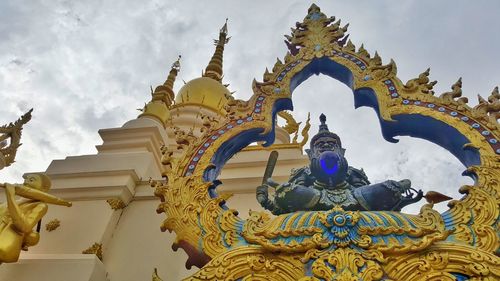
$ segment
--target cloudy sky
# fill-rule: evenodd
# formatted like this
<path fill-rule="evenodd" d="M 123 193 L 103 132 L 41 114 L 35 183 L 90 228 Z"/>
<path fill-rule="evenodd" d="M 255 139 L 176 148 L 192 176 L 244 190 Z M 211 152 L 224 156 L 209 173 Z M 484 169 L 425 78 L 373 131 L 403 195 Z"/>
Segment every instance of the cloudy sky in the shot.
<path fill-rule="evenodd" d="M 16 164 L 0 172 L 1 181 L 19 181 L 23 172 L 45 170 L 51 160 L 68 156 L 95 153 L 95 145 L 102 143 L 96 131 L 101 128 L 118 127 L 138 115 L 137 111 L 149 98 L 149 87 L 163 82 L 171 64 L 180 53 L 183 57 L 179 78 L 187 81 L 200 75 L 214 49 L 212 43 L 225 19 L 229 17 L 229 32 L 232 37 L 224 56 L 225 81 L 238 98 L 247 99 L 251 94 L 251 82 L 253 78 L 261 81 L 265 67 L 272 67 L 277 57 L 283 57 L 286 52 L 283 37 L 297 21 L 302 21 L 311 2 L 304 1 L 34 1 L 4 0 L 0 2 L 0 122 L 6 123 L 14 120 L 30 108 L 34 108 L 33 119 L 25 128 Z M 436 93 L 445 92 L 461 75 L 464 93 L 475 105 L 477 93 L 487 96 L 500 81 L 500 40 L 499 1 L 315 1 L 325 13 L 349 22 L 350 38 L 357 47 L 363 42 L 372 55 L 377 50 L 386 63 L 392 57 L 398 65 L 398 76 L 404 81 L 414 77 L 431 66 L 431 78 L 438 81 Z M 302 122 L 310 111 L 314 121 L 313 130 L 317 129 L 317 117 L 321 111 L 327 114 L 329 127 L 341 136 L 351 165 L 364 168 L 373 182 L 388 179 L 410 178 L 416 188 L 433 189 L 458 197 L 458 187 L 471 181 L 460 176 L 463 166 L 450 154 L 434 144 L 404 137 L 397 145 L 383 141 L 373 109 L 365 108 L 354 110 L 352 94 L 348 88 L 339 82 L 324 76 L 314 76 L 294 91 L 295 117 Z M 176 89 L 183 83 L 179 79 Z"/>

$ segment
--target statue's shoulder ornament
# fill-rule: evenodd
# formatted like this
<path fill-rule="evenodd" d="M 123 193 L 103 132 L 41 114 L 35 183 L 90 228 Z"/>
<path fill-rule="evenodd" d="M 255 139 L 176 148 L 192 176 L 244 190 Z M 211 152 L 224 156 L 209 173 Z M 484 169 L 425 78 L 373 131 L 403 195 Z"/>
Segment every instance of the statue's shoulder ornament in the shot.
<path fill-rule="evenodd" d="M 356 187 L 367 185 L 371 184 L 366 174 L 363 169 L 358 169 L 350 166 L 348 167 L 347 176 L 347 181 L 352 185 Z"/>
<path fill-rule="evenodd" d="M 308 166 L 304 166 L 304 167 L 297 168 L 293 168 L 290 175 L 289 182 L 304 180 L 305 180 L 310 177 L 312 177 L 310 169 Z"/>

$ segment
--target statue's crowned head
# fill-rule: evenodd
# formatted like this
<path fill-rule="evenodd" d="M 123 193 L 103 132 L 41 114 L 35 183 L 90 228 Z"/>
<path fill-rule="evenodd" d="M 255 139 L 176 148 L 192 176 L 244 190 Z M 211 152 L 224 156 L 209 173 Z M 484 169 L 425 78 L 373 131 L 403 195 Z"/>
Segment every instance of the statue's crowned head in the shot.
<path fill-rule="evenodd" d="M 344 150 L 342 147 L 341 141 L 338 135 L 332 132 L 330 132 L 326 123 L 326 116 L 322 113 L 319 118 L 321 123 L 319 127 L 319 130 L 317 134 L 313 136 L 310 142 L 310 150 L 307 152 L 310 158 L 318 155 L 326 151 L 337 151 L 343 154 Z"/>
<path fill-rule="evenodd" d="M 345 149 L 342 148 L 341 140 L 337 134 L 330 132 L 326 123 L 326 116 L 322 113 L 320 116 L 320 124 L 318 133 L 312 137 L 310 144 L 310 149 L 306 151 L 311 161 L 310 166 L 311 172 L 318 181 L 325 183 L 332 187 L 344 181 L 346 177 L 348 168 L 348 163 L 344 156 Z"/>

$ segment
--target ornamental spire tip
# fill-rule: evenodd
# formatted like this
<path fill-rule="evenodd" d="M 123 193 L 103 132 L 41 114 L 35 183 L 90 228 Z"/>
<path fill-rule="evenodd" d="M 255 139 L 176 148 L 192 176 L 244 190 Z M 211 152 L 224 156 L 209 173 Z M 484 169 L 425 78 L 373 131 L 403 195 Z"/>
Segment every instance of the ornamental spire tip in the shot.
<path fill-rule="evenodd" d="M 178 71 L 180 70 L 180 63 L 181 55 L 179 55 L 177 60 L 173 63 L 171 69 L 174 69 Z"/>
<path fill-rule="evenodd" d="M 322 112 L 319 118 L 321 123 L 319 127 L 319 132 L 323 132 L 328 131 L 329 133 L 328 125 L 327 127 L 326 121 L 326 117 Z"/>
<path fill-rule="evenodd" d="M 225 23 L 223 26 L 220 30 L 220 33 L 224 33 L 227 34 L 228 32 L 227 26 L 228 20 L 228 19 L 227 17 Z"/>
<path fill-rule="evenodd" d="M 222 81 L 223 73 L 223 59 L 224 45 L 229 42 L 230 37 L 227 37 L 227 23 L 228 19 L 226 17 L 226 22 L 220 30 L 219 36 L 218 40 L 214 40 L 216 47 L 215 51 L 208 65 L 205 70 L 205 73 L 201 76 L 208 77 L 220 82 Z"/>

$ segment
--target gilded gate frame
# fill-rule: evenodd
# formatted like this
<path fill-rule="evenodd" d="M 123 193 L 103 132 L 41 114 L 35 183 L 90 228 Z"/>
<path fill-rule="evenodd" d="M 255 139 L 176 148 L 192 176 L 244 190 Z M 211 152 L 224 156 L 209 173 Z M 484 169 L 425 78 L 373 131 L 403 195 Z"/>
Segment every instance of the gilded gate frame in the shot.
<path fill-rule="evenodd" d="M 428 69 L 416 78 L 403 83 L 397 76 L 396 63 L 392 60 L 385 66 L 377 52 L 373 56 L 362 46 L 357 49 L 347 37 L 347 25 L 341 28 L 340 21 L 325 15 L 313 3 L 302 23 L 297 22 L 286 42 L 289 50 L 282 61 L 278 59 L 271 71 L 266 70 L 262 82 L 253 81 L 253 96 L 247 101 L 237 100 L 227 105 L 225 123 L 206 130 L 199 139 L 184 136 L 181 155 L 173 158 L 171 152 L 164 148 L 165 182 L 151 181 L 161 202 L 156 210 L 167 215 L 160 229 L 176 232 L 175 247 L 182 247 L 189 255 L 187 266 L 196 265 L 202 269 L 185 280 L 500 280 L 499 238 L 500 150 L 500 96 L 497 86 L 487 99 L 479 97 L 479 104 L 473 107 L 469 106 L 466 98 L 461 96 L 461 79 L 454 84 L 451 91 L 435 96 Z M 312 75 L 322 73 L 342 81 L 353 90 L 356 107 L 367 106 L 373 107 L 379 118 L 384 138 L 395 143 L 394 136 L 405 135 L 426 139 L 446 148 L 463 163 L 476 183 L 459 188 L 464 198 L 450 202 L 448 210 L 440 215 L 430 204 L 423 206 L 418 216 L 392 212 L 351 212 L 337 208 L 321 212 L 299 212 L 272 217 L 264 213 L 253 212 L 247 220 L 239 218 L 236 211 L 225 206 L 228 195 L 217 195 L 217 176 L 226 161 L 241 149 L 255 141 L 265 141 L 268 146 L 274 141 L 274 123 L 276 112 L 293 109 L 291 96 L 295 87 Z M 338 224 L 334 217 L 343 217 L 344 224 Z"/>

